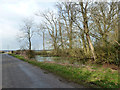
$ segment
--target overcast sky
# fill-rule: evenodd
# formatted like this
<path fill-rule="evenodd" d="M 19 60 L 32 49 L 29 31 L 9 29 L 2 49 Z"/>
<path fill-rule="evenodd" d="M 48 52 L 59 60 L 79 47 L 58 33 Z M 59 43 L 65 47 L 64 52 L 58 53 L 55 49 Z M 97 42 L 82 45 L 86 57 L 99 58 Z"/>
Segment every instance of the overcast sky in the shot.
<path fill-rule="evenodd" d="M 41 11 L 45 11 L 43 10 L 49 9 L 51 10 L 52 8 L 55 12 L 56 8 L 54 6 L 55 2 L 60 0 L 0 0 L 0 50 L 5 50 L 10 49 L 14 50 L 15 48 L 15 50 L 20 48 L 20 46 L 17 39 L 17 35 L 19 32 L 20 27 L 19 27 L 22 22 L 24 18 L 30 17 L 34 17 L 36 12 Z M 42 49 L 42 39 L 39 39 L 39 41 L 33 41 L 34 44 L 33 49 Z M 65 1 L 63 0 L 62 0 L 60 1 Z"/>
<path fill-rule="evenodd" d="M 0 0 L 0 50 L 13 49 L 11 50 L 15 49 L 15 50 L 20 48 L 18 41 L 16 38 L 16 36 L 19 32 L 19 26 L 23 19 L 27 17 L 34 17 L 34 14 L 39 11 L 42 11 L 49 8 L 50 9 L 54 9 L 55 0 L 43 0 L 45 1 L 41 0 Z M 42 45 L 39 45 L 39 49 L 42 49 Z M 37 43 L 36 46 L 33 47 L 36 48 L 38 47 Z M 39 43 L 43 42 L 40 39 Z M 35 44 L 35 41 L 34 42 Z"/>

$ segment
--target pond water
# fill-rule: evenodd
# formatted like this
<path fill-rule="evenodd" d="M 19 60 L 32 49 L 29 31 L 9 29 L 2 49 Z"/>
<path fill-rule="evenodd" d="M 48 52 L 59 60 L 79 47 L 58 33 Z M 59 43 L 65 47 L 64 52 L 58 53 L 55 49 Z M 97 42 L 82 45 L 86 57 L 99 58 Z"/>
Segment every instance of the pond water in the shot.
<path fill-rule="evenodd" d="M 39 55 L 38 54 L 35 58 L 37 61 L 42 62 L 47 62 L 45 61 L 49 62 L 47 61 L 52 62 L 61 63 L 65 64 L 64 63 L 68 64 L 72 64 L 79 65 L 84 64 L 84 62 L 80 60 L 75 60 L 74 58 L 62 57 L 43 57 Z"/>

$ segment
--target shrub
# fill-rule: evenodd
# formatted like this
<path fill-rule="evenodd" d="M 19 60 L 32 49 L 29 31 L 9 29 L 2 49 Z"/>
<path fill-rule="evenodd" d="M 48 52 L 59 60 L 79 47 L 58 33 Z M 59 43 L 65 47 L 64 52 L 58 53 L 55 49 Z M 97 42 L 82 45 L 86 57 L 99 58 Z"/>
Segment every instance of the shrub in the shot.
<path fill-rule="evenodd" d="M 106 47 L 104 46 L 97 46 L 96 48 L 96 52 L 97 58 L 96 63 L 106 63 L 113 64 L 111 63 L 118 64 L 119 60 L 118 62 L 118 55 L 117 50 L 114 45 L 109 45 L 111 44 L 107 45 Z"/>
<path fill-rule="evenodd" d="M 40 52 L 35 52 L 36 55 L 46 55 L 48 53 L 45 51 L 38 51 Z"/>
<path fill-rule="evenodd" d="M 5 53 L 3 50 L 2 53 Z"/>
<path fill-rule="evenodd" d="M 17 50 L 13 52 L 16 54 L 20 54 L 21 52 L 21 50 Z"/>
<path fill-rule="evenodd" d="M 35 52 L 32 50 L 27 50 L 26 52 L 27 58 L 32 59 L 30 58 L 35 58 Z"/>

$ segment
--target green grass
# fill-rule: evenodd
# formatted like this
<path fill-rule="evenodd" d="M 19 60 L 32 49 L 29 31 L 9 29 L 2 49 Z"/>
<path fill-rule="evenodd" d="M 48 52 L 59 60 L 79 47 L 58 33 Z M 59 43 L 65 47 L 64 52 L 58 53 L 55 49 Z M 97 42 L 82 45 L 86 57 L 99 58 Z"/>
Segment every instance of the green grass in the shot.
<path fill-rule="evenodd" d="M 81 84 L 88 87 L 94 87 L 109 88 L 118 88 L 119 84 L 118 86 L 118 72 L 116 71 L 112 71 L 111 69 L 99 68 L 101 69 L 95 68 L 91 68 L 89 69 L 85 67 L 79 67 L 79 68 L 67 65 L 65 66 L 53 63 L 49 63 L 39 62 L 32 60 L 27 60 L 23 58 L 25 57 L 21 56 L 12 54 L 11 55 L 24 61 L 39 67 L 43 69 L 47 70 L 54 73 L 55 74 L 60 76 L 68 80 L 69 81 L 75 82 L 79 84 Z M 119 83 L 120 85 L 120 82 Z"/>

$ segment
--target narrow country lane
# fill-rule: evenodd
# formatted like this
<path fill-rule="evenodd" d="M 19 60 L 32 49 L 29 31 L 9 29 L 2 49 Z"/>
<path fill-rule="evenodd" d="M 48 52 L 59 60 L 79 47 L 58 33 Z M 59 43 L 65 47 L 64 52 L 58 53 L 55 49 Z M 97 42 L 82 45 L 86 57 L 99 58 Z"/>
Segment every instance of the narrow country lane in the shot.
<path fill-rule="evenodd" d="M 6 54 L 2 54 L 2 88 L 67 88 L 82 87 L 78 85 L 73 83 L 70 83 L 62 79 L 62 81 L 60 80 L 61 78 L 52 74 L 53 73 L 44 73 L 47 72 L 43 70 L 38 67 L 32 65 L 27 63 L 27 62 L 22 61 L 11 56 Z"/>

